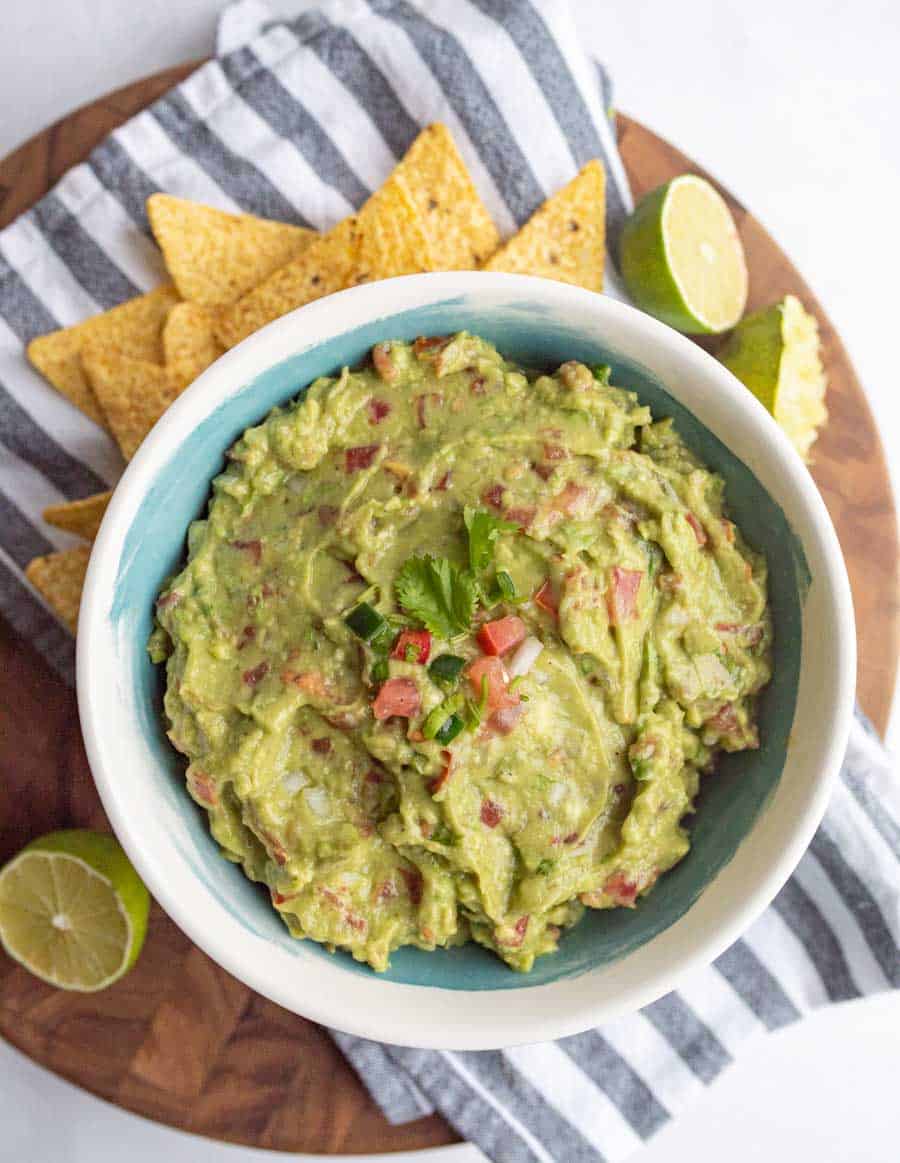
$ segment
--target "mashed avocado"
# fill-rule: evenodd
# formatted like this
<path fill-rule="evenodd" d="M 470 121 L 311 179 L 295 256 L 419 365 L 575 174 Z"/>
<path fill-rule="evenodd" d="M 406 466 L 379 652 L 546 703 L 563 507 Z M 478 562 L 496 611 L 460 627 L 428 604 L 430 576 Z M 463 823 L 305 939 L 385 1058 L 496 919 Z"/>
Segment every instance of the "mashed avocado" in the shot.
<path fill-rule="evenodd" d="M 429 949 L 474 939 L 525 972 L 589 908 L 632 907 L 689 849 L 681 823 L 718 751 L 757 747 L 753 697 L 769 679 L 771 634 L 764 560 L 748 548 L 723 509 L 723 481 L 703 467 L 665 420 L 655 422 L 633 393 L 608 384 L 608 369 L 567 362 L 552 375 L 533 374 L 507 361 L 486 341 L 465 335 L 377 344 L 366 367 L 316 381 L 299 402 L 275 410 L 236 442 L 214 487 L 207 517 L 189 528 L 187 564 L 159 595 L 151 653 L 166 664 L 168 737 L 188 759 L 186 781 L 225 855 L 266 886 L 291 933 L 342 949 L 381 971 L 402 944 Z"/>

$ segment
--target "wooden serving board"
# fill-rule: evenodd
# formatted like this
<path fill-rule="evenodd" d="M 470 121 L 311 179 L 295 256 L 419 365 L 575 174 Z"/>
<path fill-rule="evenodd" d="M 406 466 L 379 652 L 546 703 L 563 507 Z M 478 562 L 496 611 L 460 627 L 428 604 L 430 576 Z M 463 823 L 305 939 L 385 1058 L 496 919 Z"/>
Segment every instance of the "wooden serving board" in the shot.
<path fill-rule="evenodd" d="M 455 1142 L 453 1131 L 436 1116 L 402 1127 L 389 1126 L 323 1030 L 256 995 L 208 960 L 155 905 L 146 947 L 135 969 L 120 983 L 99 995 L 66 995 L 42 984 L 0 953 L 0 1033 L 37 1062 L 116 1104 L 174 1126 L 236 1143 L 292 1151 L 372 1154 Z M 881 731 L 886 726 L 898 654 L 897 528 L 884 452 L 863 392 L 838 336 L 808 287 L 764 229 L 727 191 L 723 191 L 735 215 L 749 260 L 751 310 L 792 291 L 819 317 L 829 378 L 830 425 L 815 447 L 814 476 L 835 523 L 847 559 L 856 606 L 860 661 L 858 690 L 861 703 Z M 0 621 L 0 864 L 32 837 L 61 826 L 108 827 L 87 766 L 73 696 L 35 652 Z M 0 227 L 25 210 L 109 132 L 179 81 L 195 66 L 189 64 L 135 83 L 64 118 L 0 163 Z M 634 121 L 620 117 L 621 152 L 636 196 L 685 170 L 700 172 L 684 155 Z"/>

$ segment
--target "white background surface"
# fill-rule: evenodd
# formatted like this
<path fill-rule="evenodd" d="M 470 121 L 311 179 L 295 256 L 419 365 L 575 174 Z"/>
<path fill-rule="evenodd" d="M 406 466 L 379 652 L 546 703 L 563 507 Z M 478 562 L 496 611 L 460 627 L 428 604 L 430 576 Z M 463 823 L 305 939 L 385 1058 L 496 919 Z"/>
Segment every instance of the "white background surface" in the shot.
<path fill-rule="evenodd" d="M 879 418 L 897 486 L 900 464 L 893 448 L 900 421 L 900 380 L 897 369 L 900 173 L 899 5 L 893 0 L 755 0 L 739 5 L 732 0 L 572 0 L 586 45 L 614 71 L 618 106 L 647 123 L 713 172 L 761 219 L 804 273 L 841 332 Z M 900 997 L 883 997 L 832 1009 L 777 1035 L 759 1039 L 689 1112 L 662 1132 L 634 1163 L 748 1163 L 752 1160 L 897 1163 L 900 1135 L 897 1071 L 900 1060 Z M 0 155 L 78 104 L 163 67 L 209 54 L 221 0 L 0 0 Z M 0 1042 L 0 1160 L 4 1163 L 156 1163 L 271 1163 L 277 1155 L 220 1146 L 143 1122 L 63 1084 Z M 446 1163 L 470 1163 L 481 1155 L 466 1146 L 428 1156 Z M 900 717 L 896 705 L 889 740 L 900 746 Z M 297 0 L 280 0 L 281 12 L 301 7 Z"/>

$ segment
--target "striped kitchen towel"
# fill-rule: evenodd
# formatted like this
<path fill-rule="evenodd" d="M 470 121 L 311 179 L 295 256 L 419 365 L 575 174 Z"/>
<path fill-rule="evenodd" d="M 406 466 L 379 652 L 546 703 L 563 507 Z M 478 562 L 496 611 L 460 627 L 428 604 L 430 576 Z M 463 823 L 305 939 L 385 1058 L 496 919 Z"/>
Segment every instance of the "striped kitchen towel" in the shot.
<path fill-rule="evenodd" d="M 609 231 L 614 238 L 631 201 L 608 118 L 608 82 L 584 56 L 564 0 L 326 0 L 289 21 L 278 20 L 257 0 L 242 0 L 221 19 L 219 57 L 109 137 L 32 209 L 0 234 L 0 612 L 71 680 L 72 643 L 23 579 L 27 560 L 72 542 L 40 519 L 43 506 L 105 489 L 115 482 L 123 465 L 110 439 L 43 381 L 24 359 L 24 344 L 35 335 L 71 323 L 150 288 L 163 278 L 159 255 L 148 236 L 144 199 L 156 190 L 324 229 L 343 217 L 380 184 L 423 124 L 447 122 L 497 223 L 508 234 L 591 157 L 603 157 L 609 176 Z M 879 740 L 859 716 L 832 803 L 806 857 L 766 914 L 714 964 L 644 1010 L 574 1038 L 495 1053 L 447 1053 L 380 1046 L 338 1033 L 334 1035 L 389 1118 L 402 1122 L 436 1109 L 494 1160 L 575 1163 L 625 1158 L 726 1067 L 750 1033 L 784 1026 L 816 1006 L 900 986 L 900 792 Z"/>

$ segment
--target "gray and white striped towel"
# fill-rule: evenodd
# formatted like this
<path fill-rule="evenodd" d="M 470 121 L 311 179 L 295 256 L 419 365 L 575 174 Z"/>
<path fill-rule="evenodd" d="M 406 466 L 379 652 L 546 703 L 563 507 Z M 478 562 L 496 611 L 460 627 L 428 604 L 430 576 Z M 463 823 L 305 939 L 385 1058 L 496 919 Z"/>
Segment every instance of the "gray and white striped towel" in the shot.
<path fill-rule="evenodd" d="M 327 0 L 290 22 L 277 21 L 257 0 L 243 0 L 222 17 L 219 57 L 112 135 L 35 207 L 0 234 L 0 611 L 70 680 L 72 644 L 22 578 L 28 558 L 69 544 L 69 537 L 41 523 L 42 507 L 103 489 L 114 482 L 123 466 L 110 439 L 43 382 L 24 360 L 23 346 L 32 336 L 81 319 L 155 285 L 163 276 L 158 252 L 149 240 L 143 202 L 157 188 L 212 204 L 324 228 L 344 216 L 380 184 L 422 125 L 438 119 L 448 123 L 500 228 L 509 233 L 589 158 L 602 156 L 609 170 L 611 235 L 631 202 L 607 116 L 606 78 L 583 55 L 564 0 Z M 575 1163 L 625 1158 L 728 1065 L 748 1034 L 785 1025 L 816 1006 L 900 986 L 900 791 L 880 742 L 859 717 L 833 801 L 806 857 L 767 913 L 712 966 L 694 975 L 676 992 L 601 1029 L 558 1042 L 493 1053 L 444 1053 L 383 1046 L 334 1034 L 389 1118 L 402 1122 L 436 1109 L 495 1160 Z"/>

